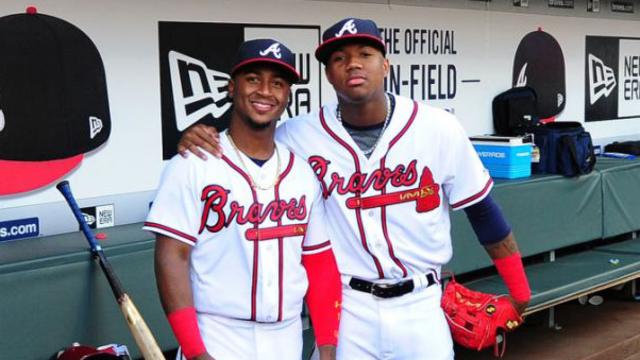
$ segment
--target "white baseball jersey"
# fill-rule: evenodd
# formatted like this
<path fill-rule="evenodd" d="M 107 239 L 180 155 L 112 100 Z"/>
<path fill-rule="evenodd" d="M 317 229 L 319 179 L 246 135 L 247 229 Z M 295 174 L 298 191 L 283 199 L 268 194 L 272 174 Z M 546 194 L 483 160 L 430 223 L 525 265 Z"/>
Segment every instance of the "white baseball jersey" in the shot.
<path fill-rule="evenodd" d="M 261 168 L 243 154 L 244 165 L 223 132 L 220 137 L 222 146 L 227 150 L 223 158 L 204 161 L 192 155 L 186 159 L 176 156 L 167 164 L 161 180 L 161 184 L 144 228 L 192 245 L 190 271 L 195 308 L 198 312 L 238 319 L 251 320 L 259 322 L 277 322 L 300 316 L 303 300 L 308 284 L 305 270 L 301 264 L 301 254 L 314 253 L 330 249 L 330 244 L 325 229 L 325 213 L 320 186 L 308 164 L 288 151 L 284 145 L 276 144 L 281 160 L 280 182 L 269 190 L 253 189 L 250 185 L 251 178 L 263 184 L 273 178 L 278 165 L 277 156 L 272 156 Z"/>
<path fill-rule="evenodd" d="M 325 198 L 329 232 L 339 269 L 342 274 L 365 279 L 400 279 L 434 270 L 438 272 L 452 257 L 449 211 L 463 208 L 482 200 L 491 189 L 493 182 L 483 166 L 462 127 L 451 113 L 397 96 L 395 110 L 388 126 L 370 157 L 366 157 L 336 117 L 336 103 L 324 106 L 319 112 L 289 120 L 277 128 L 276 137 L 298 155 L 307 159 L 320 180 Z"/>

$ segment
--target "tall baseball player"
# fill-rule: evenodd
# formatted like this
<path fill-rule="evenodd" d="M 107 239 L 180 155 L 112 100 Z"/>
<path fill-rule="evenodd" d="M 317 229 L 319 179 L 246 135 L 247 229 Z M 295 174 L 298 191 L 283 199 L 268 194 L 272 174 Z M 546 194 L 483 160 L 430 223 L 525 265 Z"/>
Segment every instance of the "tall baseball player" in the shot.
<path fill-rule="evenodd" d="M 389 68 L 385 47 L 376 24 L 370 20 L 347 18 L 328 28 L 323 34 L 323 41 L 316 51 L 316 58 L 325 65 L 325 75 L 336 91 L 338 101 L 324 106 L 317 112 L 286 121 L 276 130 L 276 138 L 310 163 L 321 183 L 325 200 L 330 234 L 343 285 L 343 298 L 338 355 L 338 359 L 452 359 L 454 355 L 450 332 L 440 306 L 441 292 L 439 281 L 441 269 L 452 257 L 449 211 L 464 209 L 479 240 L 483 244 L 509 289 L 511 300 L 521 315 L 530 300 L 530 290 L 514 237 L 499 208 L 489 195 L 493 182 L 477 156 L 462 127 L 453 114 L 384 91 L 384 80 Z M 214 128 L 196 126 L 185 133 L 177 149 L 184 155 L 188 150 L 206 158 L 196 145 L 217 156 L 228 149 L 216 136 Z"/>
<path fill-rule="evenodd" d="M 302 353 L 302 330 L 300 314 L 305 293 L 322 359 L 335 359 L 341 297 L 340 279 L 325 228 L 325 213 L 321 190 L 308 164 L 274 140 L 275 126 L 287 103 L 291 84 L 300 80 L 294 65 L 294 56 L 286 46 L 272 39 L 258 39 L 241 44 L 229 84 L 229 92 L 234 104 L 229 129 L 221 134 L 221 145 L 232 151 L 218 159 L 206 162 L 194 157 L 186 159 L 176 156 L 168 164 L 162 177 L 161 184 L 144 228 L 156 233 L 156 275 L 162 303 L 180 346 L 179 359 L 229 359 L 300 360 Z"/>

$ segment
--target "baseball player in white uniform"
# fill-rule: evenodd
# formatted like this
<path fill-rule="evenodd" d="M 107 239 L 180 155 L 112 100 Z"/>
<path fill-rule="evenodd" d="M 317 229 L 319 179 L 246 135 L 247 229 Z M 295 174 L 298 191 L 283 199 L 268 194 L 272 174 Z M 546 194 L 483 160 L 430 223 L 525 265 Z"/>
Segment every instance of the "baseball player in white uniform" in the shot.
<path fill-rule="evenodd" d="M 376 24 L 370 20 L 347 18 L 328 28 L 323 35 L 323 40 L 315 55 L 325 66 L 325 74 L 337 93 L 338 101 L 324 106 L 317 112 L 287 121 L 277 128 L 276 138 L 310 163 L 321 184 L 325 200 L 330 236 L 343 283 L 343 298 L 338 355 L 338 359 L 452 359 L 454 355 L 450 332 L 440 306 L 441 290 L 439 283 L 441 269 L 452 257 L 449 210 L 465 209 L 475 232 L 491 257 L 508 288 L 513 302 L 522 314 L 530 298 L 530 291 L 514 237 L 500 210 L 489 196 L 493 183 L 456 118 L 450 113 L 384 91 L 384 80 L 389 68 L 385 47 Z M 230 150 L 215 140 L 214 129 L 199 126 L 184 135 L 178 149 L 183 153 L 197 145 L 216 155 Z"/>
<path fill-rule="evenodd" d="M 300 78 L 294 67 L 294 56 L 287 47 L 270 38 L 244 42 L 239 50 L 229 87 L 234 105 L 229 129 L 221 134 L 221 145 L 232 151 L 218 159 L 206 162 L 194 157 L 184 159 L 177 156 L 168 163 L 161 180 L 161 184 L 144 228 L 157 234 L 156 271 L 161 300 L 180 346 L 179 359 L 231 359 L 300 360 L 302 352 L 301 310 L 305 295 L 313 321 L 321 358 L 334 360 L 341 298 L 341 285 L 327 233 L 322 192 L 309 165 L 273 139 L 276 123 L 287 103 L 291 85 Z"/>

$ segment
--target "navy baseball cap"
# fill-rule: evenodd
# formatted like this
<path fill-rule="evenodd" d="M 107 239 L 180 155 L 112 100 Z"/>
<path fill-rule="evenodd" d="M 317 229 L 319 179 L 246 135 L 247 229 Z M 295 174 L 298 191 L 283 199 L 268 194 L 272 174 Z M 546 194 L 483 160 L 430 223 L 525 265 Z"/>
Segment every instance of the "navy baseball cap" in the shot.
<path fill-rule="evenodd" d="M 287 78 L 294 84 L 299 82 L 300 76 L 295 67 L 295 57 L 291 50 L 279 41 L 272 39 L 256 39 L 246 41 L 239 47 L 233 67 L 231 71 L 231 76 L 233 76 L 241 69 L 253 64 L 260 63 L 266 63 L 275 65 L 285 72 Z"/>
<path fill-rule="evenodd" d="M 329 28 L 323 33 L 322 42 L 315 51 L 315 57 L 325 65 L 330 56 L 338 47 L 348 43 L 364 43 L 372 46 L 378 49 L 386 56 L 386 49 L 377 25 L 374 21 L 367 19 L 347 18 L 338 22 Z"/>
<path fill-rule="evenodd" d="M 59 18 L 37 13 L 35 7 L 29 7 L 25 13 L 0 17 L 0 108 L 0 189 L 0 195 L 10 195 L 33 190 L 52 183 L 70 172 L 80 164 L 86 152 L 94 150 L 108 140 L 111 128 L 104 68 L 99 52 L 87 35 L 75 26 Z"/>

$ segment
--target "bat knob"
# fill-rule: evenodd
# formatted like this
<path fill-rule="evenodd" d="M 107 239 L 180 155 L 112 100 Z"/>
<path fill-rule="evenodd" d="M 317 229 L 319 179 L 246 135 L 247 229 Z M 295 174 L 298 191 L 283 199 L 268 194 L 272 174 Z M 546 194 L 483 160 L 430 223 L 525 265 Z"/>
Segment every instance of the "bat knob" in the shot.
<path fill-rule="evenodd" d="M 61 190 L 66 187 L 69 186 L 69 182 L 66 180 L 59 182 L 56 186 L 57 189 L 60 190 Z"/>

